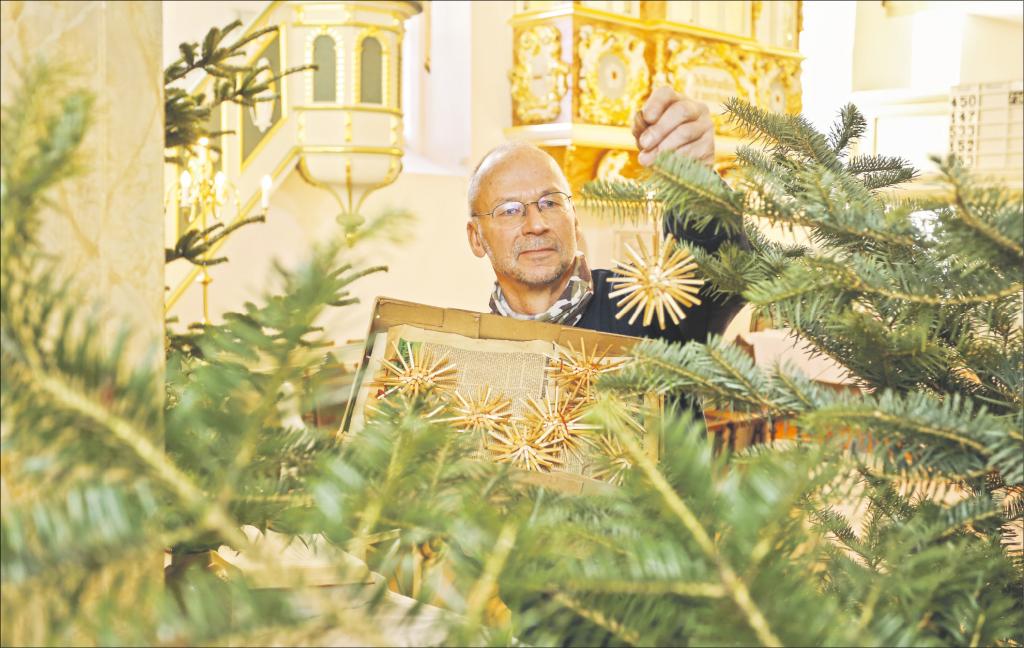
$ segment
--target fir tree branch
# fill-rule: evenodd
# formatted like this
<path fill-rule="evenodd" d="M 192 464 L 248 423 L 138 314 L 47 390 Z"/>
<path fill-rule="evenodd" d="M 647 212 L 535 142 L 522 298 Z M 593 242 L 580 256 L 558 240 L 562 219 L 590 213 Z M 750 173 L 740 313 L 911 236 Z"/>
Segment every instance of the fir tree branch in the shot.
<path fill-rule="evenodd" d="M 744 213 L 739 193 L 732 190 L 715 173 L 700 162 L 668 150 L 659 154 L 651 170 L 651 180 L 658 189 L 658 200 L 664 204 L 666 210 L 672 210 L 687 224 L 701 231 L 712 223 L 721 224 L 729 233 L 742 232 Z"/>
<path fill-rule="evenodd" d="M 605 630 L 629 645 L 636 646 L 641 645 L 641 637 L 634 631 L 627 628 L 621 623 L 607 616 L 598 610 L 589 608 L 577 600 L 560 591 L 552 597 L 556 603 L 565 607 L 581 617 Z"/>
<path fill-rule="evenodd" d="M 165 96 L 165 148 L 171 149 L 179 147 L 191 148 L 203 136 L 211 138 L 221 133 L 210 133 L 205 124 L 214 108 L 225 101 L 251 107 L 259 102 L 276 100 L 278 96 L 266 96 L 272 82 L 303 70 L 316 69 L 316 65 L 303 65 L 290 68 L 268 78 L 263 74 L 271 69 L 267 66 L 233 65 L 229 61 L 245 54 L 245 46 L 267 34 L 277 32 L 280 27 L 273 25 L 260 29 L 227 45 L 222 45 L 226 37 L 243 23 L 237 19 L 223 28 L 211 28 L 207 33 L 200 48 L 200 43 L 182 43 L 178 46 L 182 56 L 165 68 L 164 74 Z M 182 81 L 190 74 L 200 70 L 212 77 L 212 96 L 208 99 L 205 93 L 194 94 L 172 84 Z M 170 156 L 167 161 L 174 161 L 179 156 Z"/>
<path fill-rule="evenodd" d="M 835 170 L 841 167 L 838 158 L 826 138 L 816 131 L 803 116 L 775 114 L 755 106 L 737 97 L 733 97 L 726 101 L 725 106 L 730 122 L 750 134 L 760 134 L 760 138 L 769 139 L 776 142 L 781 151 L 791 150 L 828 169 Z"/>
<path fill-rule="evenodd" d="M 707 380 L 705 376 L 693 371 L 688 370 L 681 366 L 652 357 L 647 357 L 642 361 L 645 366 L 668 373 L 677 375 L 682 378 L 687 379 L 699 384 L 711 393 L 736 402 L 738 401 L 755 408 L 762 402 L 760 398 L 738 394 Z M 606 380 L 606 384 L 615 385 L 611 380 Z"/>
<path fill-rule="evenodd" d="M 848 173 L 857 174 L 884 172 L 898 172 L 907 170 L 909 167 L 909 162 L 899 157 L 895 157 L 880 155 L 864 155 L 851 158 L 844 168 Z"/>
<path fill-rule="evenodd" d="M 466 604 L 466 637 L 473 637 L 482 623 L 484 611 L 488 603 L 497 593 L 497 585 L 499 576 L 504 569 L 510 555 L 516 544 L 517 527 L 509 520 L 502 526 L 494 543 L 493 549 L 486 558 L 481 575 L 474 583 L 470 590 Z"/>
<path fill-rule="evenodd" d="M 634 463 L 641 471 L 672 513 L 689 533 L 705 556 L 716 566 L 723 588 L 744 617 L 745 621 L 754 632 L 761 644 L 765 646 L 782 646 L 782 643 L 772 631 L 763 613 L 752 599 L 745 583 L 735 572 L 718 550 L 697 517 L 672 488 L 650 458 L 640 447 L 631 432 L 616 429 L 614 434 L 632 458 Z"/>
<path fill-rule="evenodd" d="M 896 170 L 866 173 L 861 177 L 861 181 L 866 188 L 870 190 L 874 190 L 910 181 L 914 179 L 917 173 L 915 169 L 909 168 L 905 168 Z"/>
<path fill-rule="evenodd" d="M 869 285 L 854 273 L 847 270 L 844 274 L 849 282 L 849 290 L 862 294 L 871 295 L 876 295 L 904 302 L 940 306 L 972 305 L 993 302 L 1022 293 L 1022 285 L 1018 283 L 1009 286 L 995 293 L 976 295 L 964 295 L 957 297 L 939 297 L 928 295 L 917 295 Z"/>
<path fill-rule="evenodd" d="M 100 406 L 95 400 L 84 394 L 60 377 L 52 374 L 36 364 L 33 368 L 33 380 L 60 405 L 78 413 L 110 431 L 117 440 L 154 471 L 155 475 L 176 494 L 186 506 L 204 512 L 202 516 L 203 522 L 240 546 L 245 546 L 249 543 L 235 525 L 234 520 L 222 508 L 210 504 L 205 494 L 195 486 L 191 478 L 169 461 L 163 451 L 154 446 L 147 437 L 130 422 Z"/>
<path fill-rule="evenodd" d="M 981 633 L 986 617 L 984 610 L 979 610 L 979 612 L 976 623 L 974 625 L 974 629 L 969 646 L 972 648 L 977 648 L 980 644 Z"/>
<path fill-rule="evenodd" d="M 988 495 L 978 496 L 959 502 L 944 512 L 944 529 L 935 534 L 936 539 L 948 538 L 980 523 L 994 521 L 1003 521 L 1003 511 Z"/>
<path fill-rule="evenodd" d="M 736 383 L 747 393 L 753 395 L 755 401 L 759 403 L 763 411 L 768 411 L 775 408 L 775 404 L 761 395 L 761 390 L 746 376 L 737 370 L 736 366 L 723 357 L 721 353 L 713 346 L 707 346 L 706 348 L 708 355 L 724 373 L 727 377 L 732 379 Z"/>
<path fill-rule="evenodd" d="M 838 120 L 833 123 L 828 139 L 834 153 L 838 156 L 844 154 L 847 148 L 852 141 L 860 138 L 867 129 L 867 121 L 853 103 L 847 103 L 840 111 Z"/>
<path fill-rule="evenodd" d="M 973 211 L 963 198 L 962 187 L 953 180 L 955 189 L 955 199 L 958 209 L 959 220 L 968 227 L 989 240 L 1002 249 L 1020 259 L 1024 259 L 1024 247 L 1000 233 L 1000 232 L 976 216 Z"/>
<path fill-rule="evenodd" d="M 595 180 L 585 184 L 581 190 L 582 205 L 599 216 L 616 222 L 633 224 L 650 222 L 660 215 L 661 209 L 648 194 L 648 190 L 640 183 L 633 181 L 614 182 Z"/>
<path fill-rule="evenodd" d="M 592 582 L 572 580 L 562 584 L 553 584 L 546 589 L 552 593 L 563 591 L 567 589 L 576 592 L 584 592 L 590 594 L 625 594 L 643 596 L 659 596 L 672 595 L 690 598 L 722 598 L 726 596 L 725 588 L 719 583 L 676 581 L 649 581 L 645 582 L 612 580 L 597 580 Z"/>
<path fill-rule="evenodd" d="M 937 438 L 953 442 L 970 449 L 985 458 L 991 456 L 988 448 L 983 444 L 973 439 L 968 438 L 952 430 L 926 424 L 879 410 L 869 411 L 862 407 L 853 407 L 831 406 L 803 415 L 806 420 L 829 418 L 838 421 L 844 421 L 855 426 L 858 421 L 869 421 L 873 424 L 882 424 L 893 429 L 904 429 L 920 435 Z"/>
<path fill-rule="evenodd" d="M 238 229 L 246 225 L 258 222 L 265 222 L 266 218 L 263 214 L 236 221 L 225 227 L 222 223 L 218 223 L 204 230 L 190 230 L 184 233 L 178 240 L 173 249 L 169 248 L 165 249 L 165 264 L 183 258 L 196 265 L 207 266 L 227 262 L 226 256 L 212 259 L 202 259 L 202 255 L 209 251 L 216 243 Z M 211 236 L 210 235 L 218 229 L 222 230 Z"/>
<path fill-rule="evenodd" d="M 801 174 L 801 185 L 806 188 L 810 188 L 819 203 L 823 206 L 825 218 L 813 219 L 797 214 L 793 215 L 794 223 L 807 226 L 820 231 L 834 232 L 854 241 L 865 239 L 884 245 L 893 245 L 914 248 L 919 246 L 912 237 L 892 231 L 892 226 L 880 231 L 866 224 L 863 218 L 859 218 L 859 227 L 853 224 L 840 222 L 838 216 L 846 212 L 847 208 L 834 199 L 833 186 L 837 179 L 830 173 Z"/>

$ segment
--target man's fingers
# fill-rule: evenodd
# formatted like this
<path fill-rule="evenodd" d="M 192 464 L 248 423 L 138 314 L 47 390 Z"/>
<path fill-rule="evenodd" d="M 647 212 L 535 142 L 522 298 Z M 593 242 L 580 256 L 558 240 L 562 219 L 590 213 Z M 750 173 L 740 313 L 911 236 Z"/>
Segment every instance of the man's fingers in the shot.
<path fill-rule="evenodd" d="M 677 150 L 679 154 L 701 161 L 708 165 L 714 164 L 714 140 L 713 135 L 709 133 Z"/>
<path fill-rule="evenodd" d="M 705 129 L 696 121 L 689 121 L 678 125 L 678 126 L 662 139 L 656 148 L 654 152 L 660 152 L 668 150 L 677 150 L 684 146 L 700 139 L 704 134 Z"/>
<path fill-rule="evenodd" d="M 640 113 L 641 118 L 648 124 L 653 124 L 658 121 L 667 108 L 674 102 L 678 100 L 679 96 L 668 86 L 660 86 L 653 91 L 645 103 Z"/>
<path fill-rule="evenodd" d="M 662 151 L 676 151 L 710 164 L 714 161 L 714 134 L 707 104 L 684 99 L 668 86 L 661 86 L 653 91 L 641 110 L 634 114 L 631 130 L 639 148 L 638 162 L 644 166 L 650 166 Z"/>
<path fill-rule="evenodd" d="M 644 119 L 640 110 L 634 113 L 632 129 L 632 134 L 635 140 L 639 140 L 639 139 L 643 132 L 648 126 L 647 122 Z"/>
<path fill-rule="evenodd" d="M 699 105 L 694 102 L 679 100 L 667 107 L 658 120 L 650 125 L 640 137 L 639 142 L 641 150 L 654 150 L 669 133 L 685 122 L 696 120 L 700 115 Z"/>
<path fill-rule="evenodd" d="M 661 149 L 646 151 L 641 151 L 638 155 L 638 162 L 643 166 L 648 167 L 653 164 L 659 154 L 664 150 L 673 150 L 681 155 L 691 157 L 709 165 L 713 164 L 714 160 L 714 137 L 712 132 L 708 131 L 703 134 L 699 138 L 677 148 L 666 147 L 665 149 Z"/>

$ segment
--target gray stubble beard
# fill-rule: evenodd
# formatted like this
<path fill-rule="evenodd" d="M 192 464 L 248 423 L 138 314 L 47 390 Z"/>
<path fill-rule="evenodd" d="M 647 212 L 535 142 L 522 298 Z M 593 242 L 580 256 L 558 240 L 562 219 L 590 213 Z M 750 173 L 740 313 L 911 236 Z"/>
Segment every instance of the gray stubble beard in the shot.
<path fill-rule="evenodd" d="M 517 281 L 532 288 L 540 288 L 549 286 L 563 276 L 573 263 L 574 258 L 564 259 L 552 273 L 550 277 L 539 279 L 527 276 L 520 268 L 516 266 L 515 261 L 510 261 L 507 265 L 498 263 L 490 247 L 482 233 L 478 231 L 479 237 L 483 247 L 496 273 L 510 276 Z M 561 245 L 557 252 L 562 253 Z"/>

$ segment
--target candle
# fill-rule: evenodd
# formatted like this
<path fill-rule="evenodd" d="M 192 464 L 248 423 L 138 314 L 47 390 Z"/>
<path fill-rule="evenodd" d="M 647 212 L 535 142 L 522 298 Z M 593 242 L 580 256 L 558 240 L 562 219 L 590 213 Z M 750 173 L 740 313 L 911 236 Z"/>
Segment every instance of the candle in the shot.
<path fill-rule="evenodd" d="M 265 211 L 269 206 L 269 193 L 272 183 L 272 181 L 269 175 L 264 175 L 261 180 L 261 206 Z"/>
<path fill-rule="evenodd" d="M 180 197 L 182 202 L 184 203 L 189 201 L 189 190 L 192 178 L 190 174 L 187 170 L 183 170 L 180 176 L 179 182 L 180 188 Z"/>
<path fill-rule="evenodd" d="M 215 192 L 215 196 L 218 203 L 223 203 L 224 199 L 224 192 L 226 181 L 226 177 L 223 171 L 218 171 L 215 175 L 214 180 Z"/>

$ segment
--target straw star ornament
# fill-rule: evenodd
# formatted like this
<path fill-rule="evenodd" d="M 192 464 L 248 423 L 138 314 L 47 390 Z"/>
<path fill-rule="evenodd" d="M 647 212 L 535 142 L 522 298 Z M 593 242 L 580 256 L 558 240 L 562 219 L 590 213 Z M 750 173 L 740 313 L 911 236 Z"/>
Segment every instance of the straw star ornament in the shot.
<path fill-rule="evenodd" d="M 366 412 L 367 420 L 381 420 L 392 421 L 416 410 L 416 417 L 421 421 L 427 421 L 440 423 L 446 421 L 442 416 L 446 413 L 448 406 L 447 400 L 430 396 L 417 402 L 417 398 L 413 395 L 400 392 L 393 392 L 392 396 L 381 398 L 374 403 L 367 405 Z"/>
<path fill-rule="evenodd" d="M 386 398 L 395 393 L 399 393 L 414 396 L 437 391 L 446 392 L 454 390 L 456 367 L 448 362 L 447 357 L 435 358 L 421 345 L 412 352 L 407 354 L 402 353 L 397 344 L 392 344 L 397 357 L 396 361 L 382 360 L 383 373 L 377 379 L 376 383 L 386 391 L 379 398 Z"/>
<path fill-rule="evenodd" d="M 649 251 L 641 238 L 637 238 L 638 251 L 627 244 L 626 248 L 631 258 L 630 262 L 615 261 L 614 268 L 620 276 L 609 278 L 609 283 L 618 284 L 618 288 L 609 294 L 610 298 L 623 297 L 617 304 L 620 309 L 616 315 L 617 320 L 633 310 L 628 323 L 633 324 L 642 312 L 644 326 L 648 326 L 656 314 L 660 329 L 666 329 L 665 318 L 666 313 L 675 325 L 686 317 L 682 309 L 702 303 L 697 295 L 705 280 L 696 278 L 697 264 L 685 248 L 677 246 L 673 237 L 668 235 L 663 239 L 655 237 L 653 249 Z"/>
<path fill-rule="evenodd" d="M 534 472 L 549 472 L 562 466 L 561 450 L 552 430 L 532 429 L 513 421 L 512 424 L 502 429 L 488 431 L 488 442 L 487 447 L 496 462 L 509 463 L 515 467 Z"/>
<path fill-rule="evenodd" d="M 569 399 L 589 402 L 593 400 L 593 386 L 601 374 L 616 370 L 624 364 L 624 360 L 611 360 L 597 348 L 588 354 L 585 342 L 581 339 L 579 352 L 570 343 L 567 350 L 559 347 L 558 357 L 551 359 L 555 362 L 548 368 L 557 385 L 562 389 L 570 393 Z"/>
<path fill-rule="evenodd" d="M 579 459 L 584 456 L 586 446 L 592 444 L 588 434 L 593 427 L 580 422 L 585 412 L 581 406 L 568 400 L 562 401 L 560 391 L 556 388 L 552 398 L 539 400 L 527 396 L 527 411 L 524 417 L 524 424 L 529 428 L 537 431 L 546 437 L 550 436 L 562 452 Z"/>
<path fill-rule="evenodd" d="M 621 485 L 627 472 L 632 468 L 633 462 L 627 451 L 614 435 L 602 434 L 597 440 L 597 449 L 604 458 L 602 465 L 593 472 L 593 477 L 606 481 L 614 485 Z"/>
<path fill-rule="evenodd" d="M 476 396 L 467 398 L 456 390 L 452 396 L 450 408 L 452 416 L 446 420 L 451 422 L 456 428 L 465 431 L 477 430 L 482 431 L 501 429 L 508 425 L 511 415 L 511 400 L 503 394 L 494 391 L 489 387 L 482 387 Z"/>

